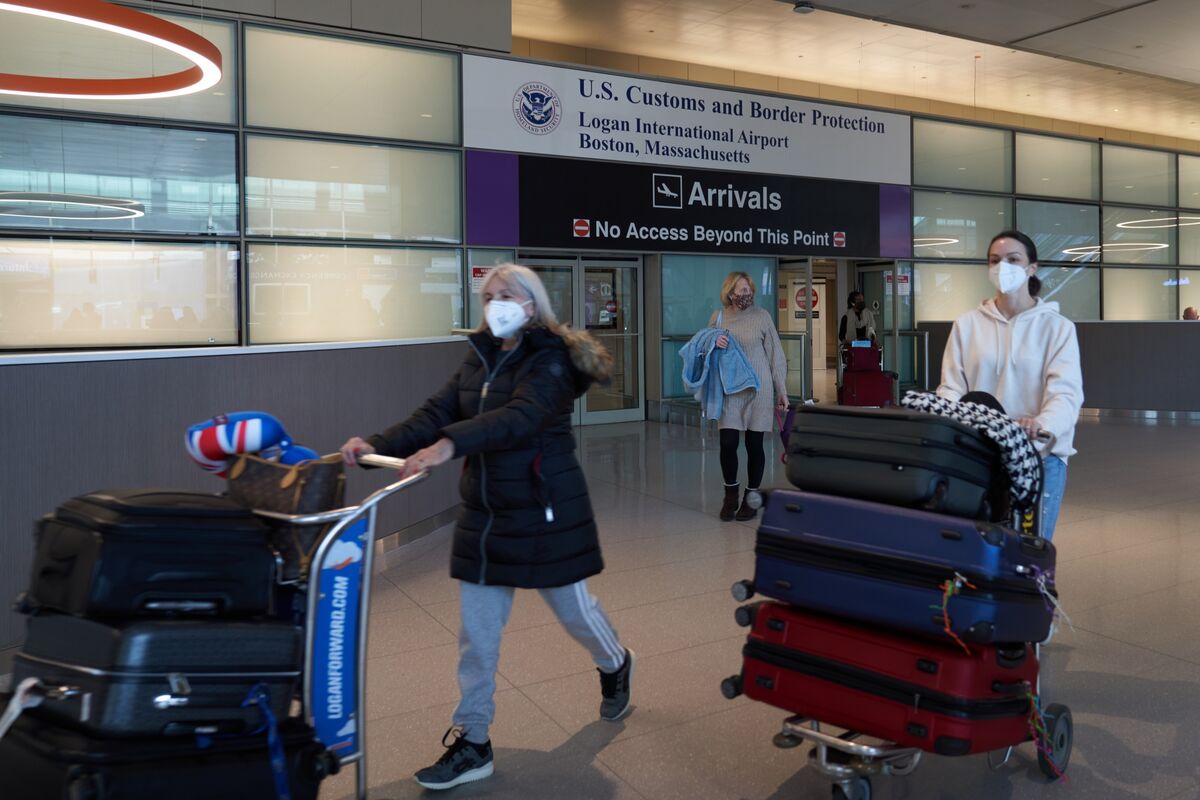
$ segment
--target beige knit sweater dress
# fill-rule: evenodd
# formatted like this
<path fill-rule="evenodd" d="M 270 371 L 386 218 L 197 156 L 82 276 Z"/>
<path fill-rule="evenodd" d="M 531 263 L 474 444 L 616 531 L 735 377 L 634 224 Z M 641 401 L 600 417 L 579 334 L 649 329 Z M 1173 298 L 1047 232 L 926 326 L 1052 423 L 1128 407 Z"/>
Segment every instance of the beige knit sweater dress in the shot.
<path fill-rule="evenodd" d="M 722 414 L 718 424 L 719 429 L 730 429 L 769 432 L 773 429 L 776 398 L 786 394 L 787 365 L 781 342 L 771 314 L 761 307 L 753 306 L 747 310 L 731 314 L 731 309 L 725 308 L 721 325 L 716 324 L 719 312 L 713 312 L 708 326 L 727 329 L 740 346 L 754 370 L 760 387 L 758 391 L 748 389 L 726 396 Z"/>

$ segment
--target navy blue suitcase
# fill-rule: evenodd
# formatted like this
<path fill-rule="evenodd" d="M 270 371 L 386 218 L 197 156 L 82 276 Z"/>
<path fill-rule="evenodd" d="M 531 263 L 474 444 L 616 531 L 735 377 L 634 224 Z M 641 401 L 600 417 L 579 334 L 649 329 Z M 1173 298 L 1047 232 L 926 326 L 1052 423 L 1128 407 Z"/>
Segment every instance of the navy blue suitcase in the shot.
<path fill-rule="evenodd" d="M 1050 542 L 996 524 L 857 500 L 785 490 L 770 491 L 757 537 L 754 581 L 734 589 L 747 596 L 754 592 L 805 608 L 935 638 L 984 644 L 1044 641 L 1048 634 L 1053 612 L 1045 592 L 1054 593 L 1055 550 Z M 947 600 L 947 580 L 954 589 Z"/>

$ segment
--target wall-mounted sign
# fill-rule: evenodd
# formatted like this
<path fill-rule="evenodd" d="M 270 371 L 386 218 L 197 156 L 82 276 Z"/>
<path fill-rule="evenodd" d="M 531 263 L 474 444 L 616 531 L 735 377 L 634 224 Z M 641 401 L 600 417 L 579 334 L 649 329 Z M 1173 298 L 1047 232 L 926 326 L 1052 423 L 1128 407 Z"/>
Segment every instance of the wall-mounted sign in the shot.
<path fill-rule="evenodd" d="M 464 142 L 470 148 L 696 168 L 817 177 L 906 185 L 910 184 L 910 118 L 905 115 L 812 102 L 794 98 L 725 90 L 506 59 L 468 55 L 463 57 Z"/>
<path fill-rule="evenodd" d="M 515 202 L 520 210 L 515 244 L 525 247 L 611 250 L 877 257 L 880 245 L 880 187 L 875 184 L 694 170 L 670 170 L 659 167 L 592 162 L 583 160 L 520 156 L 516 171 L 516 198 L 503 196 L 504 187 L 489 189 L 471 186 L 472 159 L 468 159 L 468 190 L 487 192 L 499 208 Z"/>

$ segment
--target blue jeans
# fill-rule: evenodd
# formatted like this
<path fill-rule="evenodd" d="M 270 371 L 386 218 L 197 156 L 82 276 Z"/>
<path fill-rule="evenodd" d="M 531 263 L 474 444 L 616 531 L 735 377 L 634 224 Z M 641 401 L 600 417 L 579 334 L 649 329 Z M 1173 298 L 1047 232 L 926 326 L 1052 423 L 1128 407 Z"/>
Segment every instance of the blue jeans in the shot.
<path fill-rule="evenodd" d="M 1067 476 L 1067 465 L 1062 459 L 1056 456 L 1047 456 L 1044 461 L 1044 480 L 1042 514 L 1042 534 L 1045 539 L 1052 540 L 1060 510 L 1065 488 Z"/>

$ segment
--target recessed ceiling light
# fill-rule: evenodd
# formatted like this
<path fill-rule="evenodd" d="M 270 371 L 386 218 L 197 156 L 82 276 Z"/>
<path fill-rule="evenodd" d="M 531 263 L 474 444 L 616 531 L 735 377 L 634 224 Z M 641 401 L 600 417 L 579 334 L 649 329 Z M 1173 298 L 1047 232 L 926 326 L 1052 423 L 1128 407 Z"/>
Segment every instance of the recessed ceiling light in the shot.
<path fill-rule="evenodd" d="M 965 166 L 961 166 L 957 168 L 957 171 L 966 171 L 966 167 Z"/>
<path fill-rule="evenodd" d="M 224 92 L 213 92 L 214 97 L 215 96 L 219 96 L 223 97 L 227 94 Z"/>
<path fill-rule="evenodd" d="M 433 116 L 432 114 L 424 113 L 420 115 L 423 118 L 432 118 Z"/>
<path fill-rule="evenodd" d="M 1050 179 L 1047 177 L 1043 177 L 1042 176 L 1041 181 L 1046 182 L 1048 182 Z"/>
<path fill-rule="evenodd" d="M 208 138 L 202 137 L 196 137 L 195 136 L 194 141 L 199 142 L 206 142 Z"/>
<path fill-rule="evenodd" d="M 1135 187 L 1132 185 L 1125 185 L 1124 188 L 1127 189 L 1132 189 Z"/>

